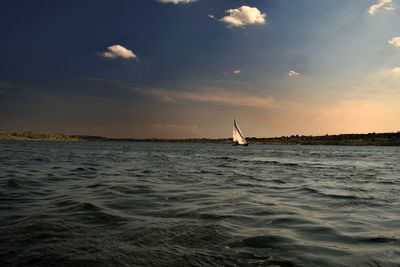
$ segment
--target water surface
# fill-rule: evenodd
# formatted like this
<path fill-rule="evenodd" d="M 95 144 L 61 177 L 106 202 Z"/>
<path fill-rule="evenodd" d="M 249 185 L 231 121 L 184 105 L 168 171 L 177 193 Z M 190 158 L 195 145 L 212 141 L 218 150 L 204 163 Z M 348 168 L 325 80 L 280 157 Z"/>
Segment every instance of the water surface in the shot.
<path fill-rule="evenodd" d="M 222 144 L 134 143 L 102 142 L 8 142 L 0 142 L 0 266 L 233 266 L 400 266 L 400 148 L 394 147 L 284 146 L 252 145 L 248 147 L 234 147 Z"/>

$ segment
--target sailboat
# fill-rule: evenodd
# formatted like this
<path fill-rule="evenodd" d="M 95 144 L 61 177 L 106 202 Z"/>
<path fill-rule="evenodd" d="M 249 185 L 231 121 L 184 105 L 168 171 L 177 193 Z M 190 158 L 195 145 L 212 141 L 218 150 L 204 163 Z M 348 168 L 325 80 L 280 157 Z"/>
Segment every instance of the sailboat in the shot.
<path fill-rule="evenodd" d="M 235 119 L 234 118 L 233 129 L 233 140 L 234 144 L 232 145 L 237 145 L 248 146 L 248 144 L 246 140 Z"/>

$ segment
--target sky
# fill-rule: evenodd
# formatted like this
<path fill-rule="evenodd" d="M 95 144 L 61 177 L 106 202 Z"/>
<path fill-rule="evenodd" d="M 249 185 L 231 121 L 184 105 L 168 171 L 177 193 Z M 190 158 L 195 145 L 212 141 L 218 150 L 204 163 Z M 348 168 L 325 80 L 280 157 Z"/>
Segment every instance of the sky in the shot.
<path fill-rule="evenodd" d="M 0 131 L 22 131 L 146 138 L 230 137 L 234 117 L 245 135 L 251 137 L 269 137 L 287 135 L 318 135 L 347 133 L 398 132 L 400 128 L 400 4 L 397 0 L 198 0 L 133 0 L 107 1 L 99 0 L 39 1 L 5 0 L 0 5 Z"/>

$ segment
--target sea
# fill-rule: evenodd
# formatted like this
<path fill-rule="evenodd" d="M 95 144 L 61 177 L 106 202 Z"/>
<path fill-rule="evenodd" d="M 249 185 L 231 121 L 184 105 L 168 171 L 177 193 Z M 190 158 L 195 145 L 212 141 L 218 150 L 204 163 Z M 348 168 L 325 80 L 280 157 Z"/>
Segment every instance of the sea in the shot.
<path fill-rule="evenodd" d="M 1 141 L 0 146 L 0 266 L 268 266 L 400 266 L 400 147 L 340 146 L 253 145 L 246 147 L 232 146 L 228 144 L 99 142 Z"/>

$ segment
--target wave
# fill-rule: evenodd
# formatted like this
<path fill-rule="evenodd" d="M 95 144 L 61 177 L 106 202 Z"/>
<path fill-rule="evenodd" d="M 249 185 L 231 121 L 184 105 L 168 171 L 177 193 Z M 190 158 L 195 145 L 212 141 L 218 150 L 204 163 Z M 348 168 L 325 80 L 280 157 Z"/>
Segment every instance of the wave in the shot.
<path fill-rule="evenodd" d="M 82 202 L 71 200 L 63 200 L 61 201 L 56 201 L 54 204 L 56 208 L 53 208 L 52 211 L 66 217 L 66 218 L 71 217 L 75 218 L 75 220 L 81 220 L 82 222 L 98 224 L 119 224 L 124 223 L 127 219 L 123 216 L 103 207 L 97 204 L 89 202 Z"/>
<path fill-rule="evenodd" d="M 342 195 L 330 193 L 326 193 L 320 190 L 314 188 L 308 187 L 303 187 L 299 189 L 295 189 L 294 191 L 303 192 L 317 196 L 330 198 L 333 199 L 353 200 L 365 200 L 372 199 L 369 197 L 361 197 L 353 195 Z"/>
<path fill-rule="evenodd" d="M 246 159 L 248 160 L 242 160 L 239 162 L 245 163 L 249 163 L 259 165 L 269 165 L 280 166 L 297 167 L 302 166 L 298 163 L 290 162 L 283 162 L 275 160 L 250 160 Z"/>
<path fill-rule="evenodd" d="M 273 248 L 281 246 L 283 244 L 289 244 L 293 242 L 294 241 L 290 239 L 282 236 L 274 235 L 264 235 L 260 236 L 257 236 L 246 238 L 242 240 L 229 244 L 229 246 L 234 247 L 242 247 L 261 248 Z"/>
<path fill-rule="evenodd" d="M 357 237 L 356 240 L 361 243 L 381 244 L 387 244 L 400 245 L 400 238 L 398 237 L 390 237 L 376 236 L 378 237 L 371 236 L 367 236 L 365 237 Z"/>
<path fill-rule="evenodd" d="M 8 188 L 17 189 L 25 189 L 40 188 L 43 184 L 42 182 L 26 178 L 11 178 L 7 180 L 6 185 Z M 30 191 L 31 193 L 35 193 L 35 191 Z"/>

